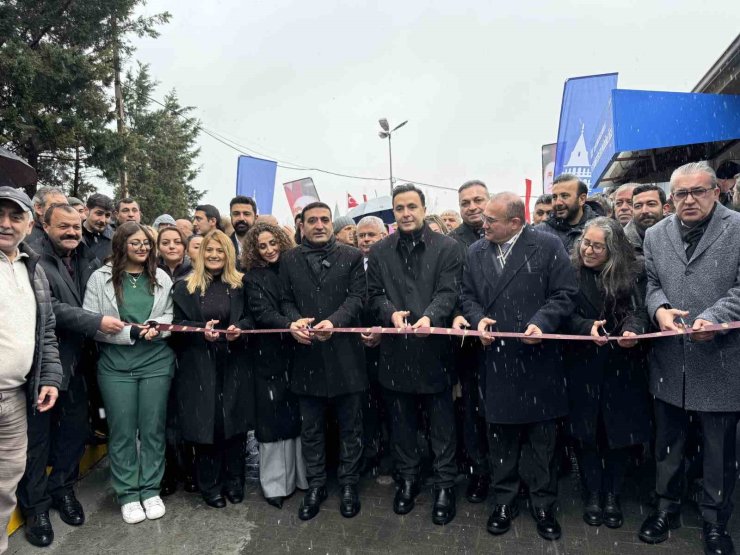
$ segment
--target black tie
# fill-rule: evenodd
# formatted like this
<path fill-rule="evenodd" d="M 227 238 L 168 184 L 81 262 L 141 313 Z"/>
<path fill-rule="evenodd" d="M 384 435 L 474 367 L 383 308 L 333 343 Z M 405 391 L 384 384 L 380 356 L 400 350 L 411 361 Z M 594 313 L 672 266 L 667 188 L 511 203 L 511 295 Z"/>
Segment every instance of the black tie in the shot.
<path fill-rule="evenodd" d="M 69 274 L 73 281 L 75 278 L 75 274 L 72 262 L 72 257 L 70 256 L 64 256 L 66 257 L 61 257 L 63 263 Z"/>

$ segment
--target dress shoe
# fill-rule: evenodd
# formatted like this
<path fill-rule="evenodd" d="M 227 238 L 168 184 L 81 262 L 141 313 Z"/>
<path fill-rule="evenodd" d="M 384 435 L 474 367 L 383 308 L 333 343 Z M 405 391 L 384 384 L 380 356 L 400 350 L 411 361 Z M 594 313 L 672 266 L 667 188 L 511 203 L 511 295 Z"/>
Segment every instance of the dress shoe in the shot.
<path fill-rule="evenodd" d="M 455 486 L 446 488 L 435 488 L 434 492 L 435 496 L 435 500 L 432 510 L 432 523 L 439 525 L 445 525 L 451 522 L 454 518 L 456 514 Z"/>
<path fill-rule="evenodd" d="M 735 552 L 732 540 L 724 525 L 710 523 L 704 521 L 703 528 L 703 537 L 704 551 L 705 555 L 734 555 Z"/>
<path fill-rule="evenodd" d="M 224 495 L 229 502 L 233 504 L 238 504 L 242 502 L 244 498 L 244 485 L 239 483 L 231 483 L 226 485 L 223 492 Z"/>
<path fill-rule="evenodd" d="M 320 506 L 327 497 L 327 492 L 325 487 L 310 487 L 305 495 L 303 500 L 300 505 L 298 515 L 301 520 L 309 520 L 315 517 L 318 513 L 320 509 Z"/>
<path fill-rule="evenodd" d="M 195 479 L 193 476 L 186 476 L 184 480 L 184 484 L 183 488 L 186 492 L 191 493 L 195 493 L 199 491 L 199 488 Z"/>
<path fill-rule="evenodd" d="M 663 510 L 657 510 L 650 515 L 643 523 L 638 534 L 639 539 L 646 543 L 653 544 L 661 543 L 667 539 L 669 534 L 669 530 L 680 528 L 680 515 L 677 513 L 673 513 Z"/>
<path fill-rule="evenodd" d="M 420 489 L 418 481 L 412 480 L 401 480 L 399 488 L 397 490 L 394 500 L 393 508 L 395 513 L 400 515 L 404 515 L 410 512 L 414 508 L 415 502 L 415 498 L 419 493 Z"/>
<path fill-rule="evenodd" d="M 487 528 L 488 532 L 494 535 L 500 535 L 509 531 L 513 519 L 517 517 L 519 513 L 518 507 L 515 505 L 505 505 L 499 504 L 496 505 L 487 522 Z"/>
<path fill-rule="evenodd" d="M 82 525 L 85 521 L 85 516 L 83 508 L 79 501 L 76 498 L 73 492 L 70 492 L 53 501 L 52 507 L 58 511 L 62 521 L 69 525 L 74 526 Z"/>
<path fill-rule="evenodd" d="M 220 492 L 212 495 L 202 495 L 203 499 L 208 506 L 215 508 L 222 508 L 226 507 L 226 501 Z"/>
<path fill-rule="evenodd" d="M 607 493 L 605 499 L 603 514 L 603 521 L 606 526 L 613 529 L 620 528 L 623 524 L 623 514 L 620 501 L 619 496 L 613 493 Z"/>
<path fill-rule="evenodd" d="M 604 521 L 604 512 L 601 503 L 601 495 L 597 492 L 589 492 L 583 506 L 583 519 L 585 523 L 591 526 L 600 526 Z"/>
<path fill-rule="evenodd" d="M 561 534 L 561 528 L 556 518 L 552 509 L 540 507 L 541 508 L 534 508 L 532 514 L 537 524 L 537 532 L 543 539 L 550 540 L 556 540 L 560 538 Z"/>
<path fill-rule="evenodd" d="M 474 474 L 470 477 L 466 493 L 466 498 L 468 502 L 476 504 L 484 502 L 488 495 L 490 482 L 490 478 L 488 476 L 479 474 Z"/>
<path fill-rule="evenodd" d="M 279 509 L 282 509 L 283 504 L 284 500 L 284 497 L 278 496 L 274 496 L 276 497 L 265 497 L 265 501 L 270 505 Z"/>
<path fill-rule="evenodd" d="M 28 541 L 33 545 L 39 547 L 45 547 L 51 545 L 54 538 L 54 534 L 48 511 L 28 516 L 25 527 L 25 535 Z"/>
<path fill-rule="evenodd" d="M 160 485 L 160 496 L 163 497 L 169 496 L 175 493 L 177 489 L 177 480 L 169 476 L 165 476 L 162 481 Z"/>
<path fill-rule="evenodd" d="M 347 484 L 342 487 L 340 503 L 340 514 L 346 518 L 351 518 L 355 516 L 359 513 L 361 505 L 358 491 L 356 485 Z"/>

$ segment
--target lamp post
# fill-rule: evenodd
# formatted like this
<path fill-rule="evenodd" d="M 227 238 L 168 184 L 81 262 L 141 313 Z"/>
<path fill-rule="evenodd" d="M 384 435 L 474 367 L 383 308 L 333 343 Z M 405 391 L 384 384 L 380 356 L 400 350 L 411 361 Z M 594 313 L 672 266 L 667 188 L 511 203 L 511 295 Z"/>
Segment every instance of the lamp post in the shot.
<path fill-rule="evenodd" d="M 409 121 L 407 120 L 394 127 L 391 131 L 387 119 L 383 118 L 378 121 L 382 130 L 378 134 L 381 139 L 388 139 L 389 156 L 390 178 L 390 193 L 393 194 L 393 180 L 392 157 L 391 137 L 392 133 L 405 125 Z"/>

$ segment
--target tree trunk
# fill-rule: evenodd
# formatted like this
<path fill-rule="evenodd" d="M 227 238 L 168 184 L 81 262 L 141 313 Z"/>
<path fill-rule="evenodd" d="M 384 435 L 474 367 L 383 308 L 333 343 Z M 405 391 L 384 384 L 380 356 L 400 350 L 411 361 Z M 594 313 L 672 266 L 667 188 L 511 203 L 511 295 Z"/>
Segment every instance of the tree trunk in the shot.
<path fill-rule="evenodd" d="M 74 175 L 71 193 L 71 196 L 79 198 L 80 178 L 81 161 L 80 152 L 80 146 L 78 143 L 75 148 Z"/>
<path fill-rule="evenodd" d="M 111 20 L 111 26 L 113 37 L 113 58 L 114 80 L 114 90 L 116 111 L 117 131 L 120 135 L 125 135 L 124 107 L 120 71 L 121 73 L 120 60 L 120 47 L 117 20 L 115 14 Z M 127 160 L 125 152 L 122 159 L 122 166 L 120 172 L 120 185 L 119 198 L 125 198 L 127 195 L 127 172 L 126 168 Z"/>

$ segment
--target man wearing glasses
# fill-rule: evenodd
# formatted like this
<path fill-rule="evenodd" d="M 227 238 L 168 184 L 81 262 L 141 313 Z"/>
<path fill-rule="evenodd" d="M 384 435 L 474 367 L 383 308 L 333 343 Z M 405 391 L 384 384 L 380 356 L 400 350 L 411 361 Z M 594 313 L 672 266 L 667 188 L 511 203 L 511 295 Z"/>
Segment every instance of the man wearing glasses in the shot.
<path fill-rule="evenodd" d="M 650 228 L 645 235 L 644 248 L 648 278 L 647 303 L 648 312 L 662 331 L 689 328 L 699 333 L 664 338 L 654 342 L 650 367 L 650 390 L 655 398 L 656 435 L 656 489 L 659 499 L 658 509 L 646 519 L 639 532 L 640 539 L 648 543 L 660 543 L 668 538 L 669 530 L 680 527 L 679 513 L 681 500 L 686 437 L 690 419 L 697 419 L 703 435 L 703 496 L 700 507 L 704 522 L 703 537 L 706 553 L 734 553 L 733 542 L 725 529 L 733 508 L 731 501 L 736 479 L 735 434 L 740 412 L 740 374 L 737 370 L 737 361 L 740 357 L 740 333 L 701 331 L 708 325 L 740 320 L 740 215 L 722 206 L 718 201 L 720 193 L 715 172 L 706 162 L 685 164 L 674 171 L 670 180 L 672 197 L 676 212 Z"/>

